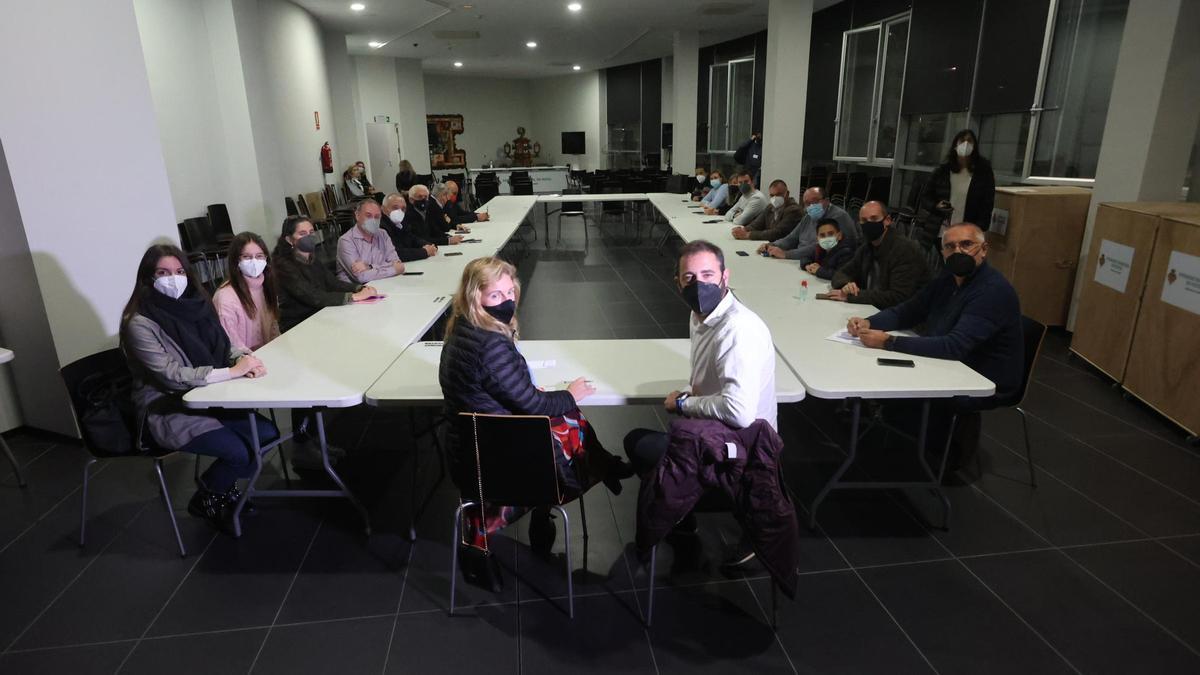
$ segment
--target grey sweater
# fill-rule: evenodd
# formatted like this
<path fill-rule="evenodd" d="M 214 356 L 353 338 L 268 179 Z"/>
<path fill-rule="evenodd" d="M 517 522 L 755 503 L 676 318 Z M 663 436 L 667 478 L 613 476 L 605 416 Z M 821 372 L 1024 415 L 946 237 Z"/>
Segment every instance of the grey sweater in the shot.
<path fill-rule="evenodd" d="M 735 225 L 746 226 L 760 214 L 768 208 L 769 202 L 767 196 L 760 190 L 756 190 L 748 195 L 743 195 L 726 214 L 725 218 Z"/>
<path fill-rule="evenodd" d="M 133 378 L 132 398 L 139 416 L 155 443 L 165 449 L 178 450 L 196 437 L 222 427 L 218 420 L 202 411 L 185 409 L 181 396 L 193 388 L 230 379 L 229 368 L 193 367 L 179 345 L 154 321 L 139 314 L 134 314 L 124 327 L 121 338 L 121 347 L 126 356 Z M 231 365 L 246 352 L 232 348 L 227 362 Z"/>
<path fill-rule="evenodd" d="M 815 253 L 817 221 L 812 218 L 806 213 L 797 226 L 786 236 L 773 242 L 773 245 L 787 252 L 787 258 L 791 260 L 799 260 L 802 266 L 813 262 Z M 837 220 L 844 237 L 852 247 L 856 245 L 856 233 L 860 231 L 848 213 L 837 205 L 831 204 L 822 218 L 831 218 Z"/>

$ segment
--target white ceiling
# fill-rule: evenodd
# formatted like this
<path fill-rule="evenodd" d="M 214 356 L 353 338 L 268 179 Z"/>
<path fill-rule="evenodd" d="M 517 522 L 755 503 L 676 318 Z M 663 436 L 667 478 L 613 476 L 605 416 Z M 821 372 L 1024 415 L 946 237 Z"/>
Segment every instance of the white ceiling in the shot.
<path fill-rule="evenodd" d="M 567 11 L 568 0 L 454 0 L 360 0 L 368 6 L 364 12 L 350 11 L 351 0 L 292 0 L 316 16 L 326 28 L 346 33 L 349 52 L 355 55 L 376 55 L 422 59 L 424 71 L 505 77 L 533 77 L 571 73 L 573 63 L 588 71 L 665 56 L 672 53 L 672 32 L 679 30 L 698 30 L 702 47 L 767 28 L 768 0 L 578 0 L 583 6 L 582 12 Z M 434 34 L 441 31 L 476 31 L 478 39 L 444 39 Z M 369 48 L 368 41 L 387 42 L 379 49 Z M 837 0 L 816 0 L 818 8 L 832 4 Z M 537 41 L 537 49 L 526 48 L 526 41 Z M 464 62 L 463 68 L 453 68 L 454 60 Z"/>

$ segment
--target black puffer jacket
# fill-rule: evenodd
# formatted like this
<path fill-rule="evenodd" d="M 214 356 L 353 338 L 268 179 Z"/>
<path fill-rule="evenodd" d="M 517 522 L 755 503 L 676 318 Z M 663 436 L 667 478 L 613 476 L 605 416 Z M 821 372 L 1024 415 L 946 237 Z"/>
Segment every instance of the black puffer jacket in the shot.
<path fill-rule="evenodd" d="M 314 257 L 306 261 L 298 258 L 294 252 L 277 247 L 274 253 L 274 263 L 278 281 L 280 312 L 279 322 L 281 331 L 286 332 L 317 312 L 324 307 L 345 305 L 351 301 L 351 295 L 362 288 L 361 284 L 340 281 L 333 273 Z"/>
<path fill-rule="evenodd" d="M 574 397 L 566 390 L 547 392 L 539 391 L 532 381 L 527 363 L 512 340 L 500 333 L 476 327 L 460 316 L 454 323 L 453 332 L 446 336 L 441 356 L 439 375 L 448 421 L 447 440 L 453 457 L 457 458 L 456 417 L 460 412 L 558 416 L 568 413 L 577 407 Z"/>

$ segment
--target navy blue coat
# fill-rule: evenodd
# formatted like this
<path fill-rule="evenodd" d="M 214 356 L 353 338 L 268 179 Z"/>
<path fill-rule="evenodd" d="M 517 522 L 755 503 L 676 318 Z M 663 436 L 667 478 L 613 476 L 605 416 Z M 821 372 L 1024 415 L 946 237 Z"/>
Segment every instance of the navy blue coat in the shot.
<path fill-rule="evenodd" d="M 974 401 L 975 407 L 990 407 L 1009 403 L 1019 393 L 1024 371 L 1024 346 L 1021 315 L 1018 296 L 1006 278 L 985 262 L 959 286 L 950 272 L 946 270 L 911 299 L 869 317 L 871 328 L 886 331 L 908 329 L 924 324 L 920 337 L 897 337 L 892 346 L 896 352 L 961 361 L 997 385 L 994 398 Z"/>

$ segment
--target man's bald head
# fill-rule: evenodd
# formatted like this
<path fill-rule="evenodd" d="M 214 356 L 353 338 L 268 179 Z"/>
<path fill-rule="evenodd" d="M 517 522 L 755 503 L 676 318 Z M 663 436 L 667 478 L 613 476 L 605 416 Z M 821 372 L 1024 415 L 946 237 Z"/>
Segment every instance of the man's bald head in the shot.
<path fill-rule="evenodd" d="M 823 188 L 816 186 L 808 188 L 803 194 L 802 197 L 803 206 L 807 207 L 814 204 L 824 204 L 827 200 Z"/>
<path fill-rule="evenodd" d="M 950 241 L 958 241 L 968 237 L 979 243 L 983 243 L 987 240 L 984 231 L 978 226 L 972 223 L 957 223 L 951 225 L 943 232 L 942 239 L 943 243 Z"/>
<path fill-rule="evenodd" d="M 459 195 L 459 187 L 455 181 L 451 180 L 446 180 L 445 185 L 451 195 Z"/>
<path fill-rule="evenodd" d="M 886 205 L 879 201 L 875 200 L 866 203 L 860 208 L 859 215 L 860 221 L 871 220 L 884 220 L 888 218 L 888 213 Z"/>
<path fill-rule="evenodd" d="M 382 203 L 382 210 L 384 214 L 388 214 L 398 208 L 402 209 L 406 206 L 404 197 L 398 193 L 389 193 L 384 199 Z"/>

